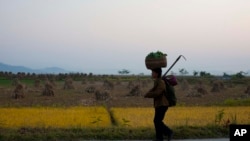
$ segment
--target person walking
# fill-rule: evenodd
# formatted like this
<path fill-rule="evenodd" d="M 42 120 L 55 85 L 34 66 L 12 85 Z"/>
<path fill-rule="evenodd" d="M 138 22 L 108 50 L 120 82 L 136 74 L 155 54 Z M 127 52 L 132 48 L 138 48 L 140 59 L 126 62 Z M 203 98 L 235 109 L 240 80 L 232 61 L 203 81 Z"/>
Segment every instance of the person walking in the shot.
<path fill-rule="evenodd" d="M 161 68 L 151 69 L 152 73 L 152 77 L 154 80 L 154 84 L 153 88 L 148 91 L 145 95 L 144 97 L 147 98 L 153 98 L 155 111 L 154 119 L 154 123 L 156 135 L 156 141 L 163 141 L 164 134 L 166 136 L 168 136 L 168 141 L 172 140 L 173 132 L 167 125 L 164 124 L 163 120 L 168 109 L 169 103 L 165 95 L 164 94 L 166 91 L 165 83 L 161 78 L 162 74 L 162 70 Z"/>

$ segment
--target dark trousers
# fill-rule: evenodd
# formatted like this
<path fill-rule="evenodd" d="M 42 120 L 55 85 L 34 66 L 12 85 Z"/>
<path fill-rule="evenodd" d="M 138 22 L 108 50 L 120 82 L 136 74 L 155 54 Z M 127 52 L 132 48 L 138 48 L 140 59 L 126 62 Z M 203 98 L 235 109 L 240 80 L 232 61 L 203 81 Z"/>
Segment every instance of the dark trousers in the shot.
<path fill-rule="evenodd" d="M 166 111 L 167 113 L 168 107 L 166 106 L 159 106 L 161 107 L 157 107 L 155 108 L 154 123 L 156 134 L 156 139 L 159 140 L 163 140 L 163 135 L 169 135 L 169 134 L 171 131 L 171 129 L 163 123 L 163 121 Z"/>

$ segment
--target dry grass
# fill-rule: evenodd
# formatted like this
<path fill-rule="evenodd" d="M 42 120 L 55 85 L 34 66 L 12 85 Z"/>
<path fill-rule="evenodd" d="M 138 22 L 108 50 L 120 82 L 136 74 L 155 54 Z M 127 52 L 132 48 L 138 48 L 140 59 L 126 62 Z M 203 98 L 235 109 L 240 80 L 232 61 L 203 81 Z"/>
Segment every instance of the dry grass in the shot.
<path fill-rule="evenodd" d="M 50 108 L 43 107 L 41 108 L 0 108 L 0 119 L 1 127 L 8 128 L 19 128 L 23 127 L 38 128 L 50 128 L 48 127 L 57 128 L 76 128 L 97 127 L 109 127 L 111 126 L 111 122 L 107 110 L 103 107 L 81 107 L 59 108 L 54 108 L 50 107 Z"/>
<path fill-rule="evenodd" d="M 167 112 L 164 120 L 166 124 L 172 127 L 175 126 L 204 126 L 209 125 L 216 124 L 220 124 L 224 126 L 228 126 L 228 119 L 230 123 L 245 124 L 250 124 L 250 111 L 249 107 L 172 107 L 174 108 L 169 108 Z M 153 127 L 154 109 L 152 108 L 112 108 L 112 112 L 119 126 L 136 127 L 134 128 L 141 127 Z M 218 115 L 222 112 L 221 111 L 224 113 L 219 122 L 217 120 L 215 124 L 216 117 Z"/>
<path fill-rule="evenodd" d="M 152 107 L 153 103 L 152 99 L 146 99 L 142 96 L 153 86 L 153 81 L 149 79 L 141 82 L 146 82 L 147 86 L 142 83 L 140 89 L 140 96 L 126 96 L 131 92 L 131 88 L 128 88 L 129 82 L 133 81 L 133 83 L 138 83 L 138 80 L 123 81 L 119 80 L 119 85 L 116 85 L 116 80 L 111 82 L 116 86 L 112 89 L 108 90 L 111 98 L 107 101 L 97 101 L 96 98 L 95 93 L 88 93 L 85 89 L 92 86 L 96 89 L 106 89 L 103 85 L 103 80 L 86 80 L 84 84 L 80 81 L 73 81 L 74 85 L 74 89 L 63 89 L 65 83 L 62 81 L 57 81 L 55 86 L 53 87 L 54 97 L 43 97 L 42 95 L 43 87 L 38 88 L 33 85 L 27 85 L 27 89 L 24 90 L 25 98 L 16 100 L 11 97 L 16 86 L 1 86 L 0 93 L 0 107 L 35 106 L 91 106 L 102 105 L 104 104 L 113 107 Z M 181 81 L 176 87 L 175 86 L 178 105 L 193 106 L 197 106 L 212 105 L 220 103 L 227 99 L 240 99 L 248 97 L 250 95 L 245 93 L 246 87 L 247 89 L 247 84 L 243 84 L 231 83 L 234 85 L 229 86 L 225 83 L 225 88 L 216 93 L 210 92 L 213 86 L 209 82 L 205 82 L 203 87 L 207 90 L 207 94 L 200 95 L 199 97 L 187 97 L 188 92 L 197 85 L 196 81 L 190 81 L 188 79 L 182 82 L 189 81 L 189 90 L 183 89 Z M 46 82 L 41 82 L 42 85 Z"/>
<path fill-rule="evenodd" d="M 112 127 L 112 122 L 108 110 L 103 107 L 80 107 L 60 108 L 45 107 L 41 108 L 0 108 L 0 119 L 1 127 L 8 128 L 19 128 L 23 127 L 36 128 L 71 128 L 108 127 Z M 227 126 L 231 123 L 244 124 L 250 124 L 250 111 L 249 107 L 175 107 L 169 109 L 164 120 L 166 124 L 171 127 L 186 126 L 197 126 L 199 127 L 216 124 L 219 124 L 223 126 Z M 111 108 L 112 115 L 115 122 L 118 127 L 141 128 L 148 128 L 153 127 L 154 108 Z M 221 118 L 216 117 L 220 114 L 222 114 Z"/>

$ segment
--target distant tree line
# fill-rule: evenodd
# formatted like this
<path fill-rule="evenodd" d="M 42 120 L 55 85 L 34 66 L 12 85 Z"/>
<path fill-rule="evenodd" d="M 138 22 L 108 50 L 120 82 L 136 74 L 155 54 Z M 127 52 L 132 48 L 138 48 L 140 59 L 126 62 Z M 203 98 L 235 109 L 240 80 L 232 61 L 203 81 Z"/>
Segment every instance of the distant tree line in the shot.
<path fill-rule="evenodd" d="M 110 77 L 114 77 L 114 75 L 95 75 L 92 73 L 82 73 L 78 72 L 72 73 L 66 73 L 50 74 L 46 74 L 28 73 L 22 72 L 14 73 L 10 71 L 0 71 L 0 77 L 3 77 L 11 79 L 16 78 L 23 79 L 21 78 L 32 79 L 36 78 L 37 79 L 52 78 L 55 80 L 63 80 L 68 77 L 70 77 L 75 80 L 86 77 L 95 77 L 93 76 L 101 77 L 105 77 L 109 76 Z M 222 76 L 223 77 L 228 79 L 235 78 L 241 78 L 239 79 L 246 77 L 247 73 L 241 71 L 237 73 L 230 75 L 224 72 Z M 193 71 L 193 76 L 198 77 L 212 77 L 214 76 L 210 73 L 205 71 Z M 183 76 L 187 75 L 190 73 L 184 68 L 180 69 L 179 70 L 179 74 Z M 126 69 L 123 69 L 118 71 L 118 74 L 122 75 L 126 75 L 130 73 L 130 71 Z M 173 74 L 174 74 L 174 72 L 170 72 Z"/>
<path fill-rule="evenodd" d="M 247 76 L 244 76 L 248 74 L 242 71 L 241 71 L 239 72 L 238 72 L 235 74 L 230 75 L 224 72 L 222 76 L 222 77 L 230 79 L 233 78 L 238 78 L 240 79 L 245 77 Z M 211 77 L 214 76 L 210 73 L 205 71 L 202 71 L 198 72 L 200 71 L 194 71 L 193 74 L 193 76 L 198 77 L 196 76 L 205 77 Z M 179 68 L 179 73 L 182 75 L 187 75 L 188 73 L 188 71 L 184 68 L 180 69 Z"/>
<path fill-rule="evenodd" d="M 70 77 L 75 80 L 80 79 L 78 78 L 91 77 L 95 76 L 92 74 L 94 73 L 88 73 L 90 74 L 84 73 L 66 73 L 50 74 L 43 74 L 29 73 L 21 72 L 15 73 L 3 71 L 0 71 L 0 77 L 2 77 L 10 79 L 18 78 L 19 79 L 36 79 L 53 78 L 55 80 L 63 80 L 69 77 Z M 109 76 L 107 75 L 96 75 L 99 77 L 104 77 Z M 113 76 L 114 75 L 109 75 L 111 76 Z"/>

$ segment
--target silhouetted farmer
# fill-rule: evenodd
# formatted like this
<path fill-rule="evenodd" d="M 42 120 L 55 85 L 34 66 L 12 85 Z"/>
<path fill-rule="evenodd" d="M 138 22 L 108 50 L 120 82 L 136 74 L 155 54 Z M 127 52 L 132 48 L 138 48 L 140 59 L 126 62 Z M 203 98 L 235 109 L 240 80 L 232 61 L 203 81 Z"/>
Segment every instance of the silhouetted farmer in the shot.
<path fill-rule="evenodd" d="M 168 109 L 169 103 L 165 95 L 164 94 L 166 91 L 165 83 L 161 78 L 162 73 L 162 69 L 160 68 L 155 68 L 157 69 L 152 69 L 152 77 L 154 80 L 154 84 L 153 88 L 148 91 L 145 95 L 144 97 L 147 98 L 153 98 L 154 100 L 155 115 L 154 116 L 154 123 L 156 135 L 156 140 L 159 141 L 163 141 L 163 135 L 169 136 L 168 137 L 168 141 L 170 141 L 171 140 L 173 135 L 173 131 L 167 126 L 163 123 L 164 116 Z"/>

